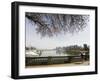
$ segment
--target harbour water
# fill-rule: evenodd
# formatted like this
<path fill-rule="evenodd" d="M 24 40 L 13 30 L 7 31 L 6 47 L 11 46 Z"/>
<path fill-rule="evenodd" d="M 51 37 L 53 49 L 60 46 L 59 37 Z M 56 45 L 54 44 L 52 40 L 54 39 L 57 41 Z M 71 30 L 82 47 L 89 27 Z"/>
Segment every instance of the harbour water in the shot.
<path fill-rule="evenodd" d="M 45 50 L 43 51 L 42 51 L 40 56 L 68 56 L 68 54 L 64 54 L 63 52 L 58 52 L 55 50 Z"/>
<path fill-rule="evenodd" d="M 69 54 L 65 54 L 62 50 L 60 51 L 55 50 L 57 49 L 53 49 L 47 50 L 49 49 L 45 50 L 38 50 L 38 53 L 35 49 L 35 52 L 34 50 L 26 51 L 26 57 L 50 57 L 48 56 L 52 57 L 55 56 L 53 57 L 58 56 L 71 56 Z"/>

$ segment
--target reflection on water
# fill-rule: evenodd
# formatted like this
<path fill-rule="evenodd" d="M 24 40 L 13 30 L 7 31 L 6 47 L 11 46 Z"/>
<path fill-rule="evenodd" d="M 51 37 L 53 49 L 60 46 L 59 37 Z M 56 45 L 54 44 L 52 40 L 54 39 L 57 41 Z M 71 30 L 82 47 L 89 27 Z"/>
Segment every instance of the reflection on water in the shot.
<path fill-rule="evenodd" d="M 62 52 L 58 52 L 55 50 L 46 50 L 42 51 L 42 52 L 40 56 L 67 56 L 69 54 L 65 54 Z"/>
<path fill-rule="evenodd" d="M 33 51 L 35 50 L 26 51 L 26 57 L 42 57 L 55 56 L 68 56 L 68 54 L 64 54 L 64 52 L 62 51 L 58 51 L 54 49 L 52 50 L 43 50 Z"/>

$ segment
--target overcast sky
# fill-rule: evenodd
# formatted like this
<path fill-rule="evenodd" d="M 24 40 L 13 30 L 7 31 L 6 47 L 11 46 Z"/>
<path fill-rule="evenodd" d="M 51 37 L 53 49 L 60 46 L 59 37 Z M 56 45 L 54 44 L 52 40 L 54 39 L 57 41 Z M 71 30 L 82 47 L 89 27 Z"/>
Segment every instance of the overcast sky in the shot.
<path fill-rule="evenodd" d="M 26 23 L 26 46 L 30 47 L 31 46 L 35 47 L 39 49 L 52 49 L 60 46 L 63 47 L 63 46 L 76 45 L 76 44 L 79 45 L 83 46 L 84 43 L 85 45 L 85 43 L 89 45 L 91 44 L 89 44 L 90 42 L 90 28 L 88 25 L 85 29 L 84 27 L 84 30 L 77 33 L 72 34 L 74 35 L 68 33 L 64 34 L 59 34 L 58 36 L 48 37 L 42 37 L 41 39 L 41 35 L 37 34 L 35 28 L 37 27 L 35 25 L 30 22 L 31 21 L 26 18 L 25 22 L 26 21 L 25 25 Z"/>

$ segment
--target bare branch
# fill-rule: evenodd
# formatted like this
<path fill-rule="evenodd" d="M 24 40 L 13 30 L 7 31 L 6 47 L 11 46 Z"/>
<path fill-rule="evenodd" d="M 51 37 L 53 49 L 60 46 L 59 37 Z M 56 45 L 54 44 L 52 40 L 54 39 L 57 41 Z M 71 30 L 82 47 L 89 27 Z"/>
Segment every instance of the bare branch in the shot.
<path fill-rule="evenodd" d="M 43 36 L 47 36 L 51 37 L 55 35 L 57 35 L 61 33 L 73 33 L 78 32 L 82 30 L 87 26 L 89 19 L 89 15 L 78 15 L 64 14 L 55 14 L 41 13 L 28 13 L 27 11 L 26 16 L 27 18 L 34 22 L 37 26 L 36 30 L 38 34 L 39 33 L 41 36 L 45 37 Z"/>

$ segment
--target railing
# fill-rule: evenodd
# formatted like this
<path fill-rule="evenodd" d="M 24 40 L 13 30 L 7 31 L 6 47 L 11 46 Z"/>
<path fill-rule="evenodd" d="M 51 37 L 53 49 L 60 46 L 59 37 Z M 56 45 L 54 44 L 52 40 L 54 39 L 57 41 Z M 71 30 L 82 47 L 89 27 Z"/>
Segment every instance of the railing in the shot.
<path fill-rule="evenodd" d="M 26 57 L 25 62 L 26 66 L 40 65 L 54 64 L 61 64 L 65 63 L 78 62 L 85 60 L 89 60 L 89 55 L 84 55 L 84 58 L 81 58 L 81 56 L 57 56 L 53 57 L 55 56 L 50 57 L 52 56 L 46 57 Z"/>

